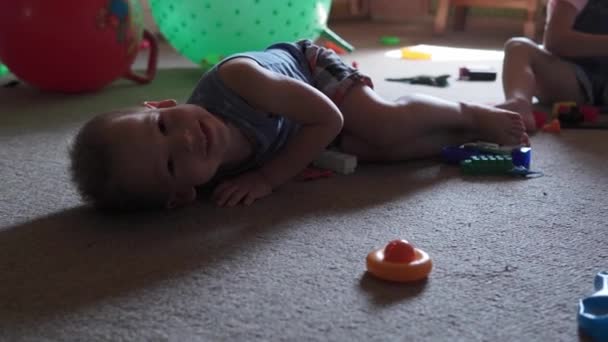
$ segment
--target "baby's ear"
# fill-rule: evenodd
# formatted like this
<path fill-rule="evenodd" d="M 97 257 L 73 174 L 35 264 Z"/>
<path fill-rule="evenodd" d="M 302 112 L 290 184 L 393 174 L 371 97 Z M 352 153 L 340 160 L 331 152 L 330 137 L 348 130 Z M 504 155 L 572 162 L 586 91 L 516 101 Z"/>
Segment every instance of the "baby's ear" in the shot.
<path fill-rule="evenodd" d="M 145 101 L 144 100 L 143 105 L 149 108 L 154 108 L 158 109 L 163 108 L 168 108 L 177 106 L 177 101 L 173 99 L 165 99 L 167 100 L 157 101 Z"/>
<path fill-rule="evenodd" d="M 171 209 L 185 206 L 191 203 L 195 200 L 197 195 L 196 191 L 194 187 L 189 187 L 191 188 L 179 190 L 172 193 L 169 199 L 166 204 L 167 209 Z"/>

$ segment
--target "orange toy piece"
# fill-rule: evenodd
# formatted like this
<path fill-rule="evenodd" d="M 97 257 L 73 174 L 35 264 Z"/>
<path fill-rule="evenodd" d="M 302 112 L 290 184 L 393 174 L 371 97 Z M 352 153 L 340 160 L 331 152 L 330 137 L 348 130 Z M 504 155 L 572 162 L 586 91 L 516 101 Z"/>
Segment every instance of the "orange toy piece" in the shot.
<path fill-rule="evenodd" d="M 561 131 L 561 125 L 559 120 L 557 119 L 555 119 L 551 122 L 545 125 L 542 129 L 544 132 L 555 133 L 560 133 Z"/>
<path fill-rule="evenodd" d="M 328 41 L 327 40 L 324 44 L 324 46 L 325 48 L 333 50 L 336 54 L 340 55 L 344 55 L 347 54 L 347 51 L 336 44 L 332 42 Z"/>
<path fill-rule="evenodd" d="M 366 259 L 367 269 L 370 273 L 379 278 L 386 280 L 398 282 L 414 282 L 428 277 L 432 268 L 432 262 L 428 254 L 422 250 L 414 247 L 405 240 L 393 240 L 385 247 L 377 249 L 369 253 Z M 388 261 L 385 259 L 393 260 L 400 259 L 384 255 L 386 251 L 390 250 L 395 251 L 400 251 L 397 253 L 402 253 L 410 248 L 414 251 L 414 259 L 410 261 Z M 401 245 L 395 249 L 395 245 Z"/>

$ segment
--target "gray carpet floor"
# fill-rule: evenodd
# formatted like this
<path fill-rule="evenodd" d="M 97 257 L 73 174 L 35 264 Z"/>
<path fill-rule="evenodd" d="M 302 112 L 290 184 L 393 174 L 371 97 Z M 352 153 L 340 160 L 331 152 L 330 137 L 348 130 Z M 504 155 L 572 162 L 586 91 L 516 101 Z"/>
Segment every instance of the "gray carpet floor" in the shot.
<path fill-rule="evenodd" d="M 95 112 L 136 103 L 144 99 L 172 97 L 183 100 L 201 72 L 165 46 L 157 81 L 142 87 L 120 80 L 100 92 L 78 96 L 44 93 L 23 85 L 0 90 L 0 341 L 250 341 L 255 340 L 330 341 L 578 341 L 576 317 L 578 299 L 591 293 L 594 273 L 608 268 L 606 242 L 608 163 L 605 148 L 608 137 L 606 131 L 563 131 L 560 135 L 541 133 L 533 137 L 533 168 L 545 173 L 544 177 L 526 180 L 503 177 L 463 177 L 458 169 L 433 160 L 381 165 L 361 165 L 354 174 L 309 182 L 293 182 L 253 206 L 219 209 L 205 201 L 179 211 L 143 215 L 105 216 L 83 207 L 68 179 L 66 149 L 75 130 Z M 435 39 L 418 27 L 341 23 L 333 28 L 360 48 L 345 59 L 358 62 L 361 69 L 375 79 L 378 92 L 389 99 L 416 91 L 451 99 L 496 103 L 502 99 L 500 83 L 468 83 L 455 81 L 446 89 L 383 82 L 384 77 L 449 73 L 455 76 L 464 61 L 438 62 L 409 62 L 383 57 L 387 48 L 375 43 L 381 34 L 395 34 L 411 42 L 499 49 L 508 36 L 518 34 L 517 27 L 474 33 L 455 33 Z M 415 284 L 394 284 L 375 279 L 365 272 L 366 253 L 396 238 L 406 238 L 430 254 L 435 266 L 428 281 Z M 499 69 L 501 61 L 486 61 Z"/>

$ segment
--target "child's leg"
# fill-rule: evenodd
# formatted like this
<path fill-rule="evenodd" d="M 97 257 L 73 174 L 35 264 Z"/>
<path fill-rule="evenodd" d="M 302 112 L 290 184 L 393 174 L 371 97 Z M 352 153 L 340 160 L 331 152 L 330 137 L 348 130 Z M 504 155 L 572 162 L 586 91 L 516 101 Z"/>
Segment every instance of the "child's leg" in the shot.
<path fill-rule="evenodd" d="M 584 102 L 585 98 L 578 82 L 574 65 L 553 55 L 540 47 L 532 41 L 526 38 L 513 38 L 505 44 L 505 57 L 503 67 L 503 84 L 506 101 L 497 107 L 512 110 L 521 114 L 527 129 L 532 132 L 536 129 L 532 111 L 532 100 L 535 95 L 542 103 L 551 103 L 559 101 L 575 101 L 579 103 Z"/>
<path fill-rule="evenodd" d="M 355 154 L 365 160 L 401 160 L 438 155 L 443 146 L 459 144 L 477 140 L 487 141 L 507 145 L 515 145 L 528 142 L 523 123 L 519 114 L 493 107 L 453 102 L 425 96 L 412 96 L 392 102 L 381 99 L 369 86 L 357 85 L 349 91 L 340 107 L 344 117 L 342 148 L 345 152 Z"/>

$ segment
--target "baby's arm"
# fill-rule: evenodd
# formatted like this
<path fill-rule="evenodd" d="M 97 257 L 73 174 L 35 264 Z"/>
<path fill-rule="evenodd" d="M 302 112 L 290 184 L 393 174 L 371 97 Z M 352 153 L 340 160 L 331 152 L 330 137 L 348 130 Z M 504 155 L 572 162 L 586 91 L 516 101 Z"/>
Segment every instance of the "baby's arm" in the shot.
<path fill-rule="evenodd" d="M 219 186 L 213 194 L 219 205 L 234 205 L 240 202 L 248 204 L 270 192 L 259 182 L 266 182 L 270 190 L 276 188 L 295 176 L 323 151 L 342 129 L 343 117 L 336 105 L 326 96 L 316 89 L 307 84 L 267 70 L 258 65 L 254 60 L 239 58 L 230 61 L 221 66 L 219 73 L 225 84 L 242 97 L 253 107 L 264 112 L 278 113 L 300 124 L 300 129 L 288 142 L 280 154 L 257 170 L 242 175 L 233 180 Z"/>
<path fill-rule="evenodd" d="M 558 0 L 549 18 L 544 36 L 544 45 L 547 50 L 559 56 L 566 57 L 589 57 L 608 56 L 608 35 L 592 34 L 584 33 L 573 30 L 573 26 L 577 17 L 579 10 L 567 1 Z"/>

